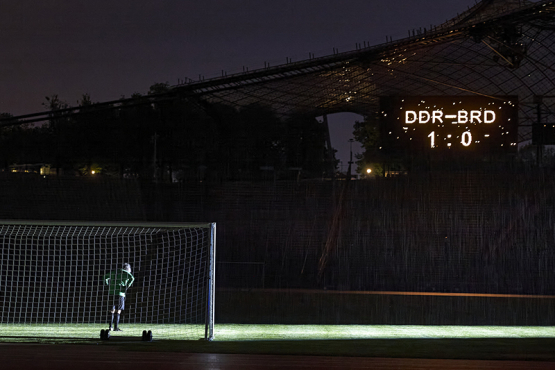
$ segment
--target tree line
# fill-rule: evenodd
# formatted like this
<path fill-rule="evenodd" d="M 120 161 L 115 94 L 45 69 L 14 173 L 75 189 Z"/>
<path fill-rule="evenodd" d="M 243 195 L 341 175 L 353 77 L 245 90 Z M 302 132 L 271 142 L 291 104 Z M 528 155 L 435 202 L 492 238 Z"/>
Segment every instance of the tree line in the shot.
<path fill-rule="evenodd" d="M 0 163 L 5 171 L 15 164 L 49 163 L 59 173 L 83 176 L 95 175 L 150 178 L 160 181 L 215 180 L 237 180 L 258 179 L 267 176 L 285 178 L 289 176 L 322 177 L 330 167 L 325 139 L 326 130 L 314 117 L 299 115 L 283 117 L 270 107 L 260 104 L 254 104 L 240 108 L 220 103 L 210 103 L 199 99 L 178 98 L 151 103 L 147 96 L 170 91 L 167 84 L 159 83 L 151 86 L 147 95 L 134 94 L 116 107 L 97 108 L 87 93 L 80 98 L 76 113 L 59 111 L 70 106 L 56 95 L 48 97 L 43 104 L 50 113 L 48 122 L 40 124 L 23 124 L 0 128 Z M 0 117 L 5 119 L 13 116 L 4 112 Z"/>

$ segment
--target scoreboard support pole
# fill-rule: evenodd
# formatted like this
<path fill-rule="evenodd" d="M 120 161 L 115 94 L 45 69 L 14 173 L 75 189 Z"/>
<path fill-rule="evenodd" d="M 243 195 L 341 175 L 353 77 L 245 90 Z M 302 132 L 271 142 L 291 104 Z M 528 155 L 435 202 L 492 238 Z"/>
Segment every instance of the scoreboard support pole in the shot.
<path fill-rule="evenodd" d="M 541 165 L 543 153 L 543 144 L 544 140 L 543 135 L 538 135 L 536 146 L 536 164 L 539 168 Z M 538 132 L 541 132 L 542 109 L 542 104 L 543 100 L 542 96 L 535 96 L 534 99 L 537 105 L 536 107 L 537 111 L 537 121 L 536 123 Z"/>

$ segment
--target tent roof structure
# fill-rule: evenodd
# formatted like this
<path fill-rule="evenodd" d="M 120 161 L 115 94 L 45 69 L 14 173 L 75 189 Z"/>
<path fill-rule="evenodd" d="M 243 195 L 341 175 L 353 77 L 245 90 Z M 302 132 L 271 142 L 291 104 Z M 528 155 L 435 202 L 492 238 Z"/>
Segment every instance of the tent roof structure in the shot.
<path fill-rule="evenodd" d="M 351 51 L 208 80 L 193 81 L 173 87 L 173 91 L 182 95 L 199 97 L 210 102 L 220 102 L 239 107 L 255 103 L 267 104 L 284 115 L 297 114 L 319 115 L 340 112 L 353 112 L 370 116 L 379 109 L 379 99 L 383 96 L 424 96 L 447 95 L 517 96 L 520 103 L 520 121 L 522 128 L 531 125 L 536 118 L 536 102 L 543 97 L 546 102 L 555 95 L 555 1 L 483 0 L 451 20 L 438 26 L 413 31 L 407 38 Z M 529 140 L 530 130 L 523 129 L 520 140 Z"/>
<path fill-rule="evenodd" d="M 284 116 L 299 114 L 316 116 L 341 112 L 354 112 L 370 117 L 379 111 L 380 96 L 438 96 L 479 95 L 491 97 L 502 96 L 517 96 L 519 101 L 520 143 L 531 138 L 531 125 L 536 122 L 538 102 L 542 102 L 547 113 L 541 117 L 547 122 L 555 122 L 555 90 L 555 1 L 499 0 L 482 0 L 456 17 L 440 25 L 414 30 L 405 38 L 376 45 L 360 45 L 356 50 L 274 66 L 211 79 L 190 80 L 180 85 L 172 86 L 169 92 L 141 98 L 140 104 L 175 98 L 201 101 L 205 103 L 224 103 L 240 108 L 255 103 L 268 105 Z M 0 126 L 47 120 L 53 112 L 42 112 L 0 120 Z M 131 99 L 96 104 L 97 109 L 113 109 L 124 104 L 131 105 Z M 67 113 L 78 113 L 79 107 L 65 109 Z"/>

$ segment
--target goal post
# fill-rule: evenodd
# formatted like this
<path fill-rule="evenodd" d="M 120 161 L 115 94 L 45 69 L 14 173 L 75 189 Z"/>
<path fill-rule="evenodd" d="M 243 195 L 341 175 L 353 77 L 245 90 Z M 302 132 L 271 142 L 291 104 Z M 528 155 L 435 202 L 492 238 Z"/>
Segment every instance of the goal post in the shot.
<path fill-rule="evenodd" d="M 96 330 L 105 329 L 116 320 L 112 314 L 113 307 L 121 304 L 120 291 L 126 297 L 119 324 L 125 335 L 140 335 L 145 330 L 151 330 L 156 339 L 203 339 L 210 340 L 214 339 L 216 223 L 185 223 L 38 221 L 0 220 L 0 307 L 2 328 L 29 336 L 55 336 L 62 326 L 65 337 L 88 335 L 96 338 Z M 122 270 L 129 263 L 133 283 L 129 286 L 111 286 L 109 277 Z"/>
<path fill-rule="evenodd" d="M 208 306 L 206 311 L 207 317 L 205 327 L 205 339 L 212 341 L 214 338 L 215 306 L 215 270 L 216 266 L 215 262 L 215 258 L 216 232 L 216 223 L 212 223 L 210 226 L 211 231 L 210 234 L 209 262 L 208 287 Z"/>

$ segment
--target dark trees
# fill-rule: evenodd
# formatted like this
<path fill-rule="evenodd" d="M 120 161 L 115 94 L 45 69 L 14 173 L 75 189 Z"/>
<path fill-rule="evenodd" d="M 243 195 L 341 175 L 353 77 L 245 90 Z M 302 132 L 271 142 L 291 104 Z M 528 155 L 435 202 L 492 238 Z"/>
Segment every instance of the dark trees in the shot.
<path fill-rule="evenodd" d="M 287 130 L 285 140 L 287 167 L 302 168 L 303 174 L 308 177 L 322 177 L 323 174 L 329 171 L 331 167 L 336 168 L 337 163 L 329 163 L 330 154 L 326 145 L 326 133 L 325 128 L 321 122 L 310 116 L 297 115 L 292 117 L 286 121 Z M 332 157 L 335 155 L 335 150 L 333 150 Z"/>
<path fill-rule="evenodd" d="M 210 103 L 195 97 L 166 96 L 170 91 L 168 84 L 154 84 L 146 97 L 138 94 L 113 105 L 95 105 L 87 93 L 78 101 L 77 110 L 63 110 L 70 106 L 55 95 L 46 98 L 45 107 L 51 112 L 47 123 L 32 126 L 18 125 L 0 129 L 0 158 L 5 168 L 12 163 L 48 163 L 67 174 L 86 176 L 103 174 L 113 176 L 150 178 L 157 181 L 214 180 L 253 180 L 265 177 L 270 173 L 274 179 L 286 174 L 289 167 L 301 168 L 307 177 L 320 177 L 329 166 L 325 143 L 326 134 L 322 125 L 315 118 L 298 116 L 284 120 L 272 108 L 259 104 L 254 104 L 238 109 L 224 104 Z"/>

